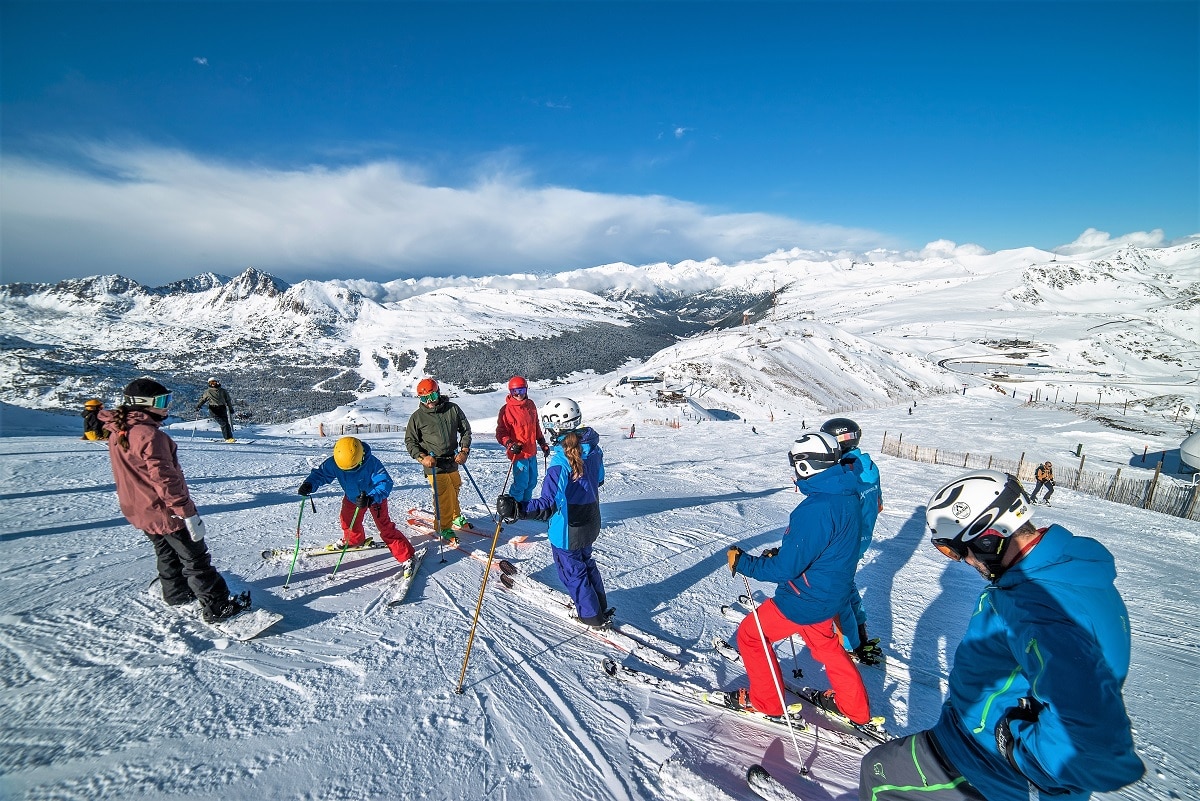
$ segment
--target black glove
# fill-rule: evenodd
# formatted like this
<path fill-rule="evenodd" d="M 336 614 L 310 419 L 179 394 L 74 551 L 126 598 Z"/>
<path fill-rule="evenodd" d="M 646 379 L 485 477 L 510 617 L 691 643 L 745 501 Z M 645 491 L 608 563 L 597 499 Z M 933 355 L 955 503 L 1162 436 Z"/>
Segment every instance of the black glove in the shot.
<path fill-rule="evenodd" d="M 510 443 L 507 447 L 508 452 L 514 454 L 514 455 L 522 453 L 523 448 L 522 443 L 514 441 Z"/>
<path fill-rule="evenodd" d="M 547 445 L 543 445 L 542 448 L 543 455 L 544 457 L 548 457 L 550 453 L 550 447 Z"/>
<path fill-rule="evenodd" d="M 731 575 L 737 574 L 736 573 L 737 564 L 743 552 L 738 546 L 731 546 L 727 551 L 727 559 Z"/>
<path fill-rule="evenodd" d="M 358 508 L 364 508 L 371 504 L 371 499 L 367 493 L 363 492 L 358 496 L 356 503 Z"/>
<path fill-rule="evenodd" d="M 1011 730 L 1011 720 L 1020 720 L 1036 722 L 1044 705 L 1035 699 L 1028 697 L 1022 697 L 1019 701 L 1018 706 L 1010 708 L 996 726 L 995 734 L 998 751 L 1020 775 L 1021 771 L 1015 760 L 1014 752 L 1016 743 Z"/>
<path fill-rule="evenodd" d="M 764 550 L 761 554 L 761 557 L 766 558 L 773 558 L 779 554 L 780 548 L 778 547 L 775 547 Z"/>
<path fill-rule="evenodd" d="M 313 493 L 314 489 L 311 483 L 305 480 L 298 488 L 298 494 L 304 496 L 308 496 Z"/>
<path fill-rule="evenodd" d="M 519 518 L 519 512 L 516 501 L 513 496 L 506 494 L 502 494 L 497 498 L 496 505 L 497 514 L 504 523 L 513 523 Z"/>

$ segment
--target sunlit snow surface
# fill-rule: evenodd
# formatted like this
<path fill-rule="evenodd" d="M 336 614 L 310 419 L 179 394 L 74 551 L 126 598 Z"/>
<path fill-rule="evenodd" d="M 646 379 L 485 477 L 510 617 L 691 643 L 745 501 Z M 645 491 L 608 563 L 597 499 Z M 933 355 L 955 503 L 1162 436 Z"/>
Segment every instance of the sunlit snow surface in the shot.
<path fill-rule="evenodd" d="M 744 771 L 756 761 L 810 799 L 789 739 L 718 711 L 700 708 L 605 678 L 598 664 L 615 653 L 488 584 L 463 694 L 455 694 L 483 567 L 457 551 L 428 556 L 405 605 L 387 611 L 374 602 L 396 563 L 384 551 L 343 562 L 336 584 L 326 580 L 332 560 L 300 562 L 290 590 L 282 590 L 289 563 L 260 559 L 260 550 L 294 542 L 299 508 L 296 486 L 333 444 L 316 436 L 317 423 L 404 421 L 411 398 L 385 414 L 380 401 L 290 425 L 237 432 L 253 444 L 220 444 L 207 424 L 172 431 L 219 570 L 286 620 L 247 644 L 217 639 L 202 625 L 161 608 L 153 595 L 153 549 L 119 514 L 104 446 L 77 440 L 79 420 L 5 407 L 0 457 L 0 797 L 19 799 L 399 799 L 748 799 Z M 710 649 L 711 638 L 733 634 L 718 608 L 744 590 L 723 566 L 729 544 L 757 551 L 775 543 L 798 496 L 789 482 L 784 454 L 802 425 L 798 413 L 747 404 L 733 420 L 698 422 L 605 375 L 531 393 L 535 400 L 570 394 L 601 434 L 607 469 L 598 560 L 618 617 L 685 647 L 683 677 L 730 688 L 745 676 Z M 859 576 L 873 635 L 913 665 L 912 679 L 899 658 L 884 670 L 862 668 L 874 710 L 898 734 L 930 726 L 936 719 L 944 685 L 924 674 L 945 675 L 982 583 L 972 569 L 948 562 L 928 545 L 921 509 L 930 492 L 956 470 L 877 455 L 883 432 L 932 447 L 1069 463 L 1082 442 L 1092 466 L 1141 470 L 1140 454 L 1177 448 L 1189 423 L 1162 412 L 1137 418 L 1146 434 L 1107 428 L 1064 409 L 1039 408 L 986 388 L 884 408 L 853 413 L 882 471 L 885 508 Z M 1200 686 L 1198 524 L 1078 495 L 1060 485 L 1051 508 L 1037 507 L 1037 518 L 1098 539 L 1114 553 L 1133 628 L 1133 664 L 1125 692 L 1147 778 L 1113 798 L 1190 799 L 1200 794 L 1196 688 Z M 497 495 L 508 465 L 492 436 L 500 394 L 460 398 L 478 433 L 469 471 L 488 500 Z M 364 435 L 394 476 L 393 517 L 427 501 L 428 493 L 398 434 Z M 497 553 L 551 586 L 558 586 L 542 524 L 521 521 L 500 536 L 529 535 L 523 545 L 502 544 Z M 803 761 L 828 798 L 855 798 L 858 763 L 837 752 L 807 749 Z M 302 519 L 302 540 L 314 544 L 336 539 L 337 494 L 326 487 Z M 806 682 L 825 687 L 822 670 L 800 651 Z M 470 481 L 463 481 L 463 505 L 481 502 Z M 493 526 L 478 507 L 473 518 L 490 535 Z M 778 652 L 790 668 L 793 652 L 785 643 Z"/>

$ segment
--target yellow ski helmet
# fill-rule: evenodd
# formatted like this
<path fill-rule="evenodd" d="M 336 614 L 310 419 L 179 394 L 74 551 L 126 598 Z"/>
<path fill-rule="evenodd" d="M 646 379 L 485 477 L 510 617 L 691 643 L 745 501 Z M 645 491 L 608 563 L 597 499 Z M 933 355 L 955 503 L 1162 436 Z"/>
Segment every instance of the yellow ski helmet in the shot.
<path fill-rule="evenodd" d="M 343 470 L 352 470 L 361 465 L 364 459 L 364 445 L 358 438 L 346 436 L 338 440 L 333 449 L 333 456 L 336 466 Z"/>
<path fill-rule="evenodd" d="M 103 404 L 101 400 L 93 398 L 88 400 L 84 403 L 84 408 L 88 410 L 97 410 L 102 408 Z"/>

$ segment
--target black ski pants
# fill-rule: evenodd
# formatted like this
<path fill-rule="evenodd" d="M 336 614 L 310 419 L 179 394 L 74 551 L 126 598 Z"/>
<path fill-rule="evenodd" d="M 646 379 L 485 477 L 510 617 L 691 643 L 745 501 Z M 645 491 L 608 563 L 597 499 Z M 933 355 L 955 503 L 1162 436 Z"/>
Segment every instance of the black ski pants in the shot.
<path fill-rule="evenodd" d="M 233 439 L 233 434 L 231 422 L 231 411 L 229 407 L 223 405 L 219 406 L 209 404 L 208 409 L 210 416 L 218 422 L 224 439 Z"/>
<path fill-rule="evenodd" d="M 165 535 L 146 535 L 152 543 L 156 553 L 158 574 L 165 602 L 170 605 L 185 604 L 197 598 L 205 609 L 219 610 L 229 598 L 229 590 L 225 581 L 212 565 L 210 554 L 204 541 L 193 542 L 185 528 Z"/>
<path fill-rule="evenodd" d="M 860 765 L 859 801 L 985 801 L 983 795 L 961 775 L 945 757 L 930 731 L 923 731 L 912 735 L 894 739 L 873 749 L 862 758 Z"/>

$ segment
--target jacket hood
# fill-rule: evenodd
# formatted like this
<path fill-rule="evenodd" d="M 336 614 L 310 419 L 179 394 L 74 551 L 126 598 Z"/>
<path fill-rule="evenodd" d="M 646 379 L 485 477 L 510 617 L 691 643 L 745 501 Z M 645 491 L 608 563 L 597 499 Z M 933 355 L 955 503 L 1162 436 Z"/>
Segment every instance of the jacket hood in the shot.
<path fill-rule="evenodd" d="M 861 482 L 850 464 L 837 464 L 804 480 L 796 480 L 795 483 L 799 490 L 806 495 L 822 494 L 845 495 L 858 495 Z"/>
<path fill-rule="evenodd" d="M 1057 525 L 1052 525 L 1044 531 L 1041 541 L 1020 560 L 1005 572 L 995 584 L 1005 588 L 1029 581 L 1050 581 L 1075 585 L 1103 588 L 1112 586 L 1116 577 L 1115 561 L 1106 548 L 1096 540 L 1084 537 L 1075 537 L 1069 530 Z"/>

